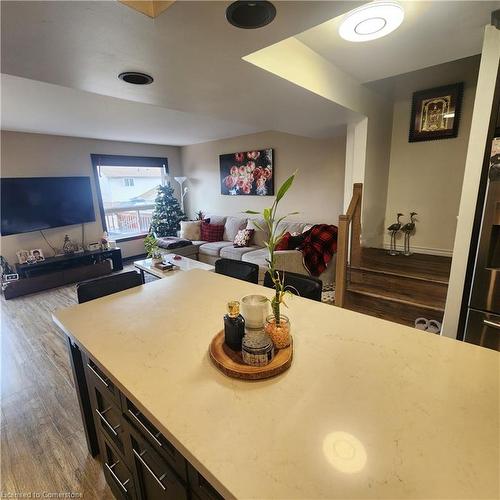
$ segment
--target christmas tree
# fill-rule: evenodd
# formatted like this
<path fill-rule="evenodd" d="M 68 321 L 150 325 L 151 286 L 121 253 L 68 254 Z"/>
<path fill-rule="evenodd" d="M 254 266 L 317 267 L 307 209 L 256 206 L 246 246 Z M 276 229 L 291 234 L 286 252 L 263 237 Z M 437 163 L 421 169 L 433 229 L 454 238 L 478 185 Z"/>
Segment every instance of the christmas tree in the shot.
<path fill-rule="evenodd" d="M 153 213 L 150 231 L 158 237 L 177 236 L 177 232 L 180 228 L 180 221 L 187 219 L 180 207 L 178 200 L 174 196 L 174 190 L 169 183 L 158 187 L 158 193 L 155 200 L 155 208 Z"/>

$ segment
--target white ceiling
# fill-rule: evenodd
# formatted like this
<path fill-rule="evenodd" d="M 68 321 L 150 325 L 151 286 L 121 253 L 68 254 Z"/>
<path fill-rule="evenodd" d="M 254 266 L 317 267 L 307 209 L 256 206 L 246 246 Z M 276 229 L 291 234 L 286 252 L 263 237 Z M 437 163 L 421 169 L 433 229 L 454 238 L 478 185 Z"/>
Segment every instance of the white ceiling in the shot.
<path fill-rule="evenodd" d="M 203 115 L 172 110 L 148 104 L 124 100 L 28 79 L 3 74 L 1 78 L 2 115 L 2 128 L 10 130 L 103 139 L 157 144 L 184 145 L 257 132 L 257 127 L 232 121 L 226 121 Z"/>
<path fill-rule="evenodd" d="M 356 115 L 338 105 L 242 60 L 243 56 L 295 35 L 314 50 L 360 80 L 369 81 L 468 56 L 480 51 L 483 25 L 488 22 L 490 13 L 500 2 L 408 2 L 406 20 L 398 31 L 383 39 L 364 44 L 348 44 L 339 40 L 331 20 L 362 3 L 358 1 L 276 1 L 277 15 L 272 25 L 256 30 L 239 30 L 225 21 L 225 9 L 229 2 L 197 1 L 178 1 L 154 21 L 115 1 L 1 1 L 1 70 L 3 77 L 2 128 L 9 129 L 155 143 L 185 144 L 267 130 L 276 130 L 313 137 L 333 136 Z M 143 71 L 154 75 L 154 84 L 144 87 L 129 86 L 116 78 L 124 70 Z"/>
<path fill-rule="evenodd" d="M 500 1 L 456 1 L 440 0 L 438 1 L 402 1 L 405 11 L 405 18 L 401 26 L 395 31 L 387 36 L 370 42 L 354 43 L 343 40 L 337 33 L 343 16 L 338 17 L 306 31 L 296 36 L 299 40 L 346 72 L 350 74 L 363 83 L 381 79 L 405 73 L 470 56 L 481 53 L 484 26 L 490 22 L 491 12 L 500 8 Z"/>
<path fill-rule="evenodd" d="M 234 28 L 225 19 L 225 9 L 229 2 L 177 2 L 154 21 L 115 1 L 68 1 L 45 2 L 1 1 L 2 45 L 1 69 L 3 73 L 113 97 L 158 106 L 166 124 L 171 122 L 172 110 L 194 113 L 193 121 L 200 115 L 240 125 L 227 127 L 221 132 L 224 136 L 240 134 L 241 126 L 261 131 L 270 129 L 314 137 L 327 137 L 332 135 L 354 115 L 348 110 L 244 62 L 242 56 L 295 34 L 348 10 L 353 5 L 349 2 L 279 2 L 277 18 L 270 26 L 254 31 Z M 80 134 L 82 129 L 87 128 L 86 136 L 96 133 L 93 119 L 74 127 L 57 101 L 52 101 L 54 119 L 66 123 L 67 135 Z M 154 84 L 144 87 L 129 86 L 116 78 L 124 70 L 138 70 L 153 74 Z M 199 134 L 184 130 L 183 143 L 199 142 Z M 43 129 L 46 125 L 39 114 L 30 121 Z M 24 96 L 14 88 L 12 108 Z M 205 135 L 210 138 L 212 125 L 205 121 Z M 10 116 L 22 128 L 22 117 Z M 74 98 L 73 107 L 79 107 L 80 97 Z M 144 140 L 138 130 L 136 140 Z M 122 125 L 117 125 L 117 136 Z M 128 134 L 123 140 L 132 140 Z M 33 115 L 40 106 L 33 108 Z"/>

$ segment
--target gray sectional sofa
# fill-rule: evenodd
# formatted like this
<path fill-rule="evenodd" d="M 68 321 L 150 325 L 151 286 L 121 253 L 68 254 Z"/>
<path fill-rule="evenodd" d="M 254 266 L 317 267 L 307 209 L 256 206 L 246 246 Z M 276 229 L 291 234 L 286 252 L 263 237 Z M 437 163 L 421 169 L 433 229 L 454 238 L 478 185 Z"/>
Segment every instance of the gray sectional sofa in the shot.
<path fill-rule="evenodd" d="M 193 245 L 197 248 L 198 260 L 213 265 L 220 257 L 254 263 L 259 266 L 259 282 L 263 281 L 267 266 L 266 259 L 269 253 L 264 244 L 268 237 L 267 233 L 253 224 L 253 220 L 245 217 L 207 215 L 211 224 L 224 225 L 224 233 L 223 240 L 215 242 L 209 242 L 194 240 Z M 309 274 L 303 264 L 302 253 L 298 250 L 286 250 L 276 252 L 277 268 L 281 270 L 308 275 Z M 245 228 L 255 229 L 250 246 L 241 248 L 234 248 L 233 241 L 238 231 Z M 292 233 L 300 233 L 310 228 L 311 224 L 289 219 L 281 223 L 278 229 Z M 333 283 L 335 278 L 335 254 L 326 269 L 319 277 L 325 283 Z M 190 256 L 194 257 L 195 249 L 193 248 Z M 265 227 L 261 220 L 259 226 Z"/>

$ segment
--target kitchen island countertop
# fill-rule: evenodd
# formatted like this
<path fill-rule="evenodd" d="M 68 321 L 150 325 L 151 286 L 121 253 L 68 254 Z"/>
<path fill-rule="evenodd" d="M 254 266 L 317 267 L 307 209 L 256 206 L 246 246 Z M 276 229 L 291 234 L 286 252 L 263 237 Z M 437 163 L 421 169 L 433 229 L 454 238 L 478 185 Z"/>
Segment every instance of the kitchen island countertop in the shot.
<path fill-rule="evenodd" d="M 248 382 L 227 378 L 211 364 L 207 351 L 212 337 L 221 329 L 226 303 L 250 293 L 272 294 L 272 290 L 205 271 L 193 270 L 93 301 L 56 311 L 53 318 L 63 331 L 100 364 L 120 387 L 222 495 L 228 498 L 288 499 L 323 498 L 355 499 L 364 498 L 420 499 L 443 498 L 499 498 L 499 353 L 343 309 L 296 297 L 290 299 L 286 314 L 291 318 L 295 349 L 293 365 L 287 372 L 270 380 Z"/>

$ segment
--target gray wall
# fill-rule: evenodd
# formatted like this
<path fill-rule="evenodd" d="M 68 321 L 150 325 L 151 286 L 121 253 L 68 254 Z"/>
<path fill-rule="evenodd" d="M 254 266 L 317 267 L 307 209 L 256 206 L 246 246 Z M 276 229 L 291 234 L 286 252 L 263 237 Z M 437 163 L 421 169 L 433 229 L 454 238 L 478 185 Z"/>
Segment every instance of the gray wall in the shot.
<path fill-rule="evenodd" d="M 86 242 L 96 241 L 102 234 L 102 225 L 99 212 L 90 156 L 91 153 L 106 154 L 168 157 L 171 178 L 181 173 L 180 147 L 108 141 L 49 135 L 1 131 L 1 177 L 90 176 L 93 190 L 96 222 L 85 224 Z M 53 253 L 43 239 L 39 231 L 1 237 L 1 253 L 13 265 L 16 261 L 16 251 L 20 249 L 42 248 L 46 256 L 51 256 Z M 60 248 L 65 234 L 69 234 L 72 239 L 81 241 L 81 226 L 70 226 L 61 228 L 47 229 L 44 233 L 52 246 Z M 120 244 L 124 257 L 141 254 L 144 250 L 142 239 Z"/>
<path fill-rule="evenodd" d="M 296 181 L 281 205 L 281 212 L 301 212 L 295 218 L 302 221 L 313 222 L 337 223 L 339 214 L 342 213 L 345 158 L 345 136 L 319 140 L 277 132 L 259 133 L 182 147 L 182 162 L 184 174 L 189 180 L 189 192 L 186 198 L 189 216 L 199 210 L 220 214 L 238 214 L 247 209 L 260 211 L 272 203 L 272 197 L 250 196 L 229 196 L 220 194 L 219 154 L 269 148 L 274 148 L 275 178 L 275 189 L 296 170 L 298 170 Z"/>

